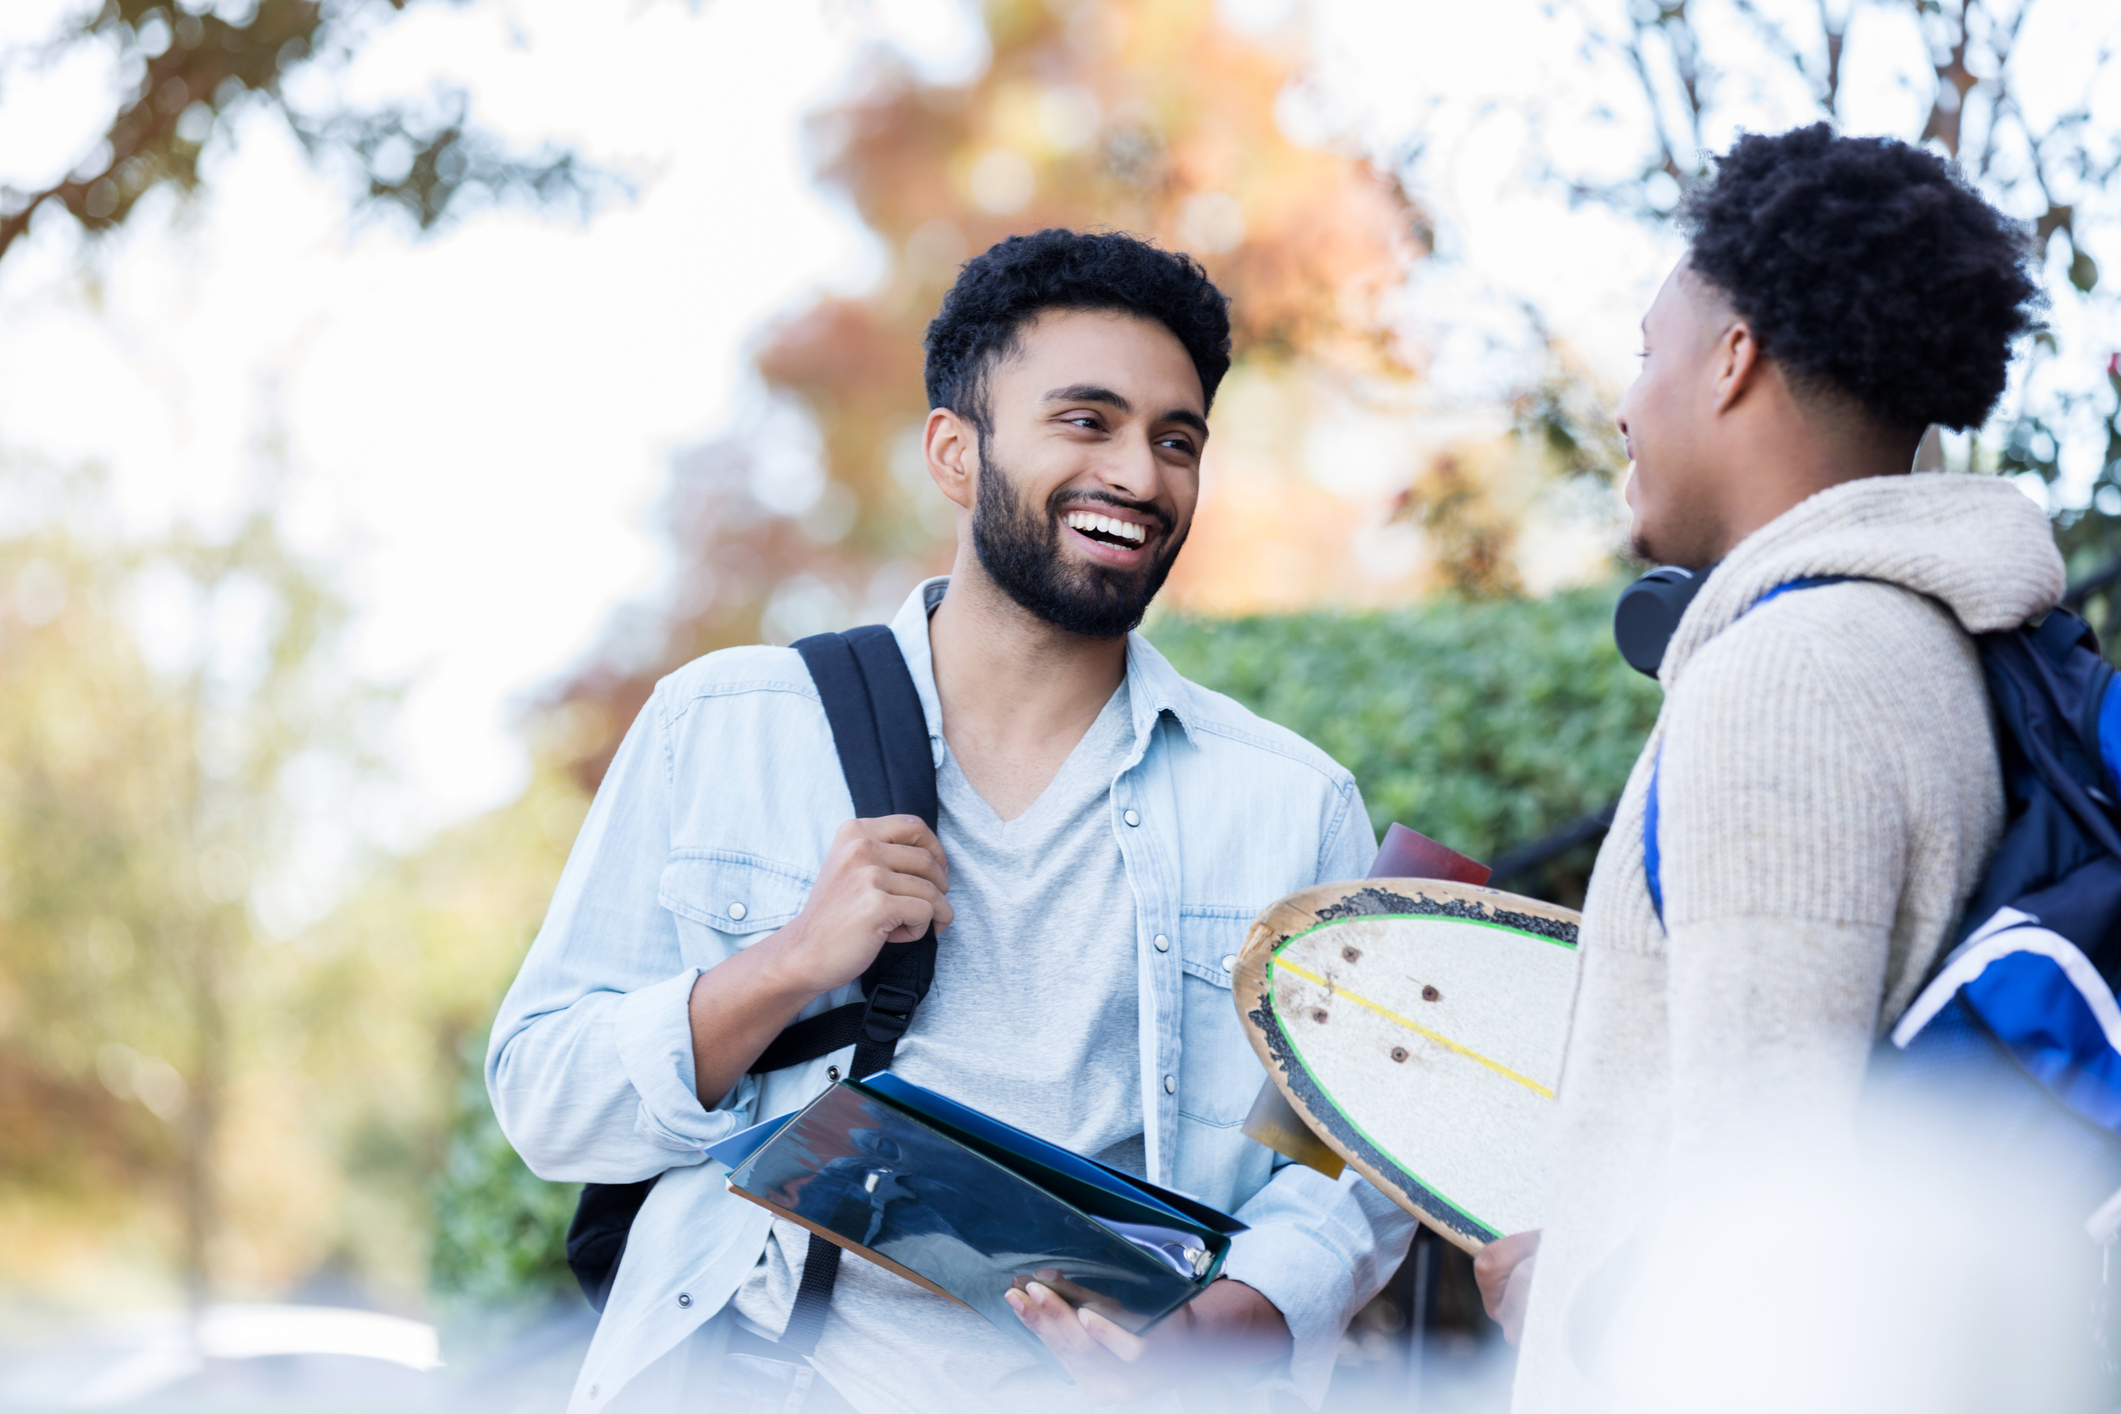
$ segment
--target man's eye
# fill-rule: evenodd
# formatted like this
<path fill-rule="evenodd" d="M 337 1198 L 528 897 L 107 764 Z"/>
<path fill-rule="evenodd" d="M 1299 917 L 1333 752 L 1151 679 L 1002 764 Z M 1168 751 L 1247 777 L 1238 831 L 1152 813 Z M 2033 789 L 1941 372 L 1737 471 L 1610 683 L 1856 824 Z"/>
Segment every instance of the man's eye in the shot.
<path fill-rule="evenodd" d="M 1160 439 L 1160 444 L 1187 455 L 1193 455 L 1196 450 L 1190 440 L 1180 437 Z"/>

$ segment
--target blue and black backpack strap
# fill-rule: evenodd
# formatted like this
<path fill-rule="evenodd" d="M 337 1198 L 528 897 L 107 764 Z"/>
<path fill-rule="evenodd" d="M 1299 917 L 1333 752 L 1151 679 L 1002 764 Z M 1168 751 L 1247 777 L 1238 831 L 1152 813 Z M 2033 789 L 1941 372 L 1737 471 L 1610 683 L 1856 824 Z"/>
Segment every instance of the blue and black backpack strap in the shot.
<path fill-rule="evenodd" d="M 1661 882 L 1661 853 L 1659 841 L 1660 784 L 1662 745 L 1660 741 L 1648 786 L 1643 819 L 1643 843 L 1645 880 L 1658 922 L 1662 927 L 1664 919 L 1664 903 Z"/>
<path fill-rule="evenodd" d="M 936 829 L 938 808 L 932 748 L 924 709 L 893 632 L 885 626 L 873 625 L 801 639 L 794 644 L 818 688 L 857 819 L 911 813 Z M 890 1068 L 896 1045 L 933 982 L 937 942 L 933 927 L 917 942 L 885 946 L 863 976 L 864 998 L 792 1023 L 771 1042 L 747 1071 L 755 1076 L 806 1063 L 853 1044 L 850 1074 L 859 1076 Z M 656 1179 L 627 1184 L 585 1184 L 565 1245 L 569 1265 L 592 1306 L 603 1310 L 633 1223 Z M 838 1268 L 839 1247 L 812 1237 L 797 1303 L 782 1344 L 794 1355 L 807 1355 L 814 1347 Z"/>
<path fill-rule="evenodd" d="M 1664 921 L 1664 897 L 1661 880 L 1661 851 L 1658 832 L 1660 812 L 1660 783 L 1663 746 L 1660 742 L 1647 790 L 1643 820 L 1643 844 L 1645 883 L 1660 927 Z M 1741 612 L 1740 616 L 1781 595 L 1792 591 L 1863 580 L 1863 576 L 1839 575 L 1823 575 L 1795 578 L 1773 587 L 1759 596 Z"/>
<path fill-rule="evenodd" d="M 2113 765 L 2121 738 L 2121 695 L 2111 691 L 2114 670 L 2098 653 L 2096 637 L 2076 615 L 2057 609 L 2037 625 L 1981 637 L 1982 664 L 1995 714 L 2006 826 L 1967 909 L 1960 939 L 1895 1026 L 1891 1039 L 1915 1074 L 1928 1065 L 1953 1017 L 1971 1021 L 2016 1071 L 2080 1117 L 2109 1131 L 2121 1130 L 2121 1016 L 2112 989 L 2121 972 L 2121 842 Z"/>

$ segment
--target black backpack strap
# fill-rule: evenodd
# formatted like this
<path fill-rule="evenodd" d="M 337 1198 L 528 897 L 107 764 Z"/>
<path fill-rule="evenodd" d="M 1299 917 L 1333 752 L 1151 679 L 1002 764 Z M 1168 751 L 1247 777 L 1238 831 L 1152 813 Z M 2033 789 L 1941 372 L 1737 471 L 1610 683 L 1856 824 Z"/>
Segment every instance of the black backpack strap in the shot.
<path fill-rule="evenodd" d="M 894 634 L 887 627 L 871 625 L 836 634 L 817 635 L 794 643 L 818 686 L 858 819 L 911 813 L 935 830 L 939 815 L 932 750 L 924 711 Z M 937 943 L 933 926 L 916 943 L 884 945 L 863 978 L 865 1002 L 840 1007 L 792 1026 L 767 1054 L 801 1026 L 817 1024 L 818 1040 L 840 1036 L 854 1010 L 852 1076 L 864 1076 L 890 1067 L 897 1043 L 933 981 Z M 794 1359 L 811 1355 L 821 1334 L 840 1264 L 841 1248 L 813 1233 L 808 1242 L 803 1275 L 789 1319 L 778 1344 Z"/>
<path fill-rule="evenodd" d="M 760 1075 L 811 1061 L 855 1043 L 860 1034 L 867 1002 L 857 1000 L 792 1023 L 778 1035 L 747 1070 L 749 1074 Z"/>
<path fill-rule="evenodd" d="M 652 1178 L 632 1183 L 584 1184 L 565 1241 L 565 1258 L 590 1306 L 600 1312 L 604 1309 L 636 1217 L 656 1179 Z"/>
<path fill-rule="evenodd" d="M 939 818 L 933 759 L 924 710 L 892 631 L 873 624 L 838 634 L 820 634 L 795 643 L 819 688 L 857 819 L 911 813 L 935 830 Z M 936 941 L 932 926 L 921 940 L 908 944 L 886 944 L 863 976 L 865 1002 L 854 1039 L 856 1047 L 851 1073 L 860 1077 L 889 1067 L 896 1045 L 933 981 Z M 820 1036 L 841 1034 L 841 1023 L 818 1027 Z M 820 1023 L 845 1007 L 798 1024 Z"/>
<path fill-rule="evenodd" d="M 794 643 L 819 690 L 857 819 L 912 813 L 935 830 L 938 814 L 932 750 L 923 707 L 894 635 L 888 627 L 871 624 L 840 634 L 820 634 Z M 889 1068 L 899 1040 L 933 981 L 937 940 L 932 926 L 920 941 L 885 945 L 863 977 L 865 998 L 798 1021 L 783 1030 L 747 1070 L 754 1076 L 810 1061 L 854 1044 L 850 1074 L 858 1077 Z M 632 1184 L 585 1184 L 567 1240 L 567 1260 L 591 1305 L 602 1311 L 623 1255 L 631 1226 L 656 1179 Z M 840 1248 L 813 1235 L 807 1252 L 803 1281 L 782 1343 L 795 1356 L 814 1350 L 837 1274 Z"/>

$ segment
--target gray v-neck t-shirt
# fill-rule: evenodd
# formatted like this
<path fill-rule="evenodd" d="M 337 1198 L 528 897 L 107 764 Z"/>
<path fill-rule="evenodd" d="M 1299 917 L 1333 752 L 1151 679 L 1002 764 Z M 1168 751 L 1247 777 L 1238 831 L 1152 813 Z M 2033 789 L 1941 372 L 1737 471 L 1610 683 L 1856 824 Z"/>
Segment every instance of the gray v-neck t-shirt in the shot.
<path fill-rule="evenodd" d="M 939 835 L 949 862 L 954 923 L 940 934 L 935 982 L 895 1052 L 895 1072 L 1057 1144 L 1141 1175 L 1145 1165 L 1140 1058 L 1136 908 L 1111 819 L 1110 787 L 1135 747 L 1130 695 L 1124 680 L 1042 794 L 1017 819 L 1004 822 L 975 791 L 948 752 L 938 773 Z M 851 1255 L 843 1260 L 816 1360 L 829 1379 L 864 1413 L 1009 1406 L 1018 1412 L 1079 1407 L 1080 1391 L 1046 1370 L 1018 1343 L 975 1313 Z M 765 1255 L 731 1302 L 738 1317 L 769 1336 L 784 1329 L 799 1280 L 809 1234 L 795 1224 L 777 1220 Z"/>

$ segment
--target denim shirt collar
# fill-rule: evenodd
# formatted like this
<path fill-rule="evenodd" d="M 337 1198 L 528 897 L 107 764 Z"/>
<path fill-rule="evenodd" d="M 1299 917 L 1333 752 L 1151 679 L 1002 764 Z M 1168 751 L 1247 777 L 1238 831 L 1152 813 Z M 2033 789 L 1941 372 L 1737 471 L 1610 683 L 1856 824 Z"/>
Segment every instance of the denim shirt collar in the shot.
<path fill-rule="evenodd" d="M 1192 742 L 1196 710 L 1191 686 L 1138 631 L 1128 634 L 1126 676 L 1135 733 L 1133 761 L 1138 761 L 1147 750 L 1153 728 L 1167 712 Z M 927 621 L 947 592 L 949 576 L 936 576 L 917 585 L 889 624 L 905 659 L 923 707 L 935 762 L 939 767 L 946 752 L 938 697 Z"/>

